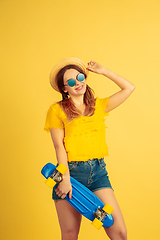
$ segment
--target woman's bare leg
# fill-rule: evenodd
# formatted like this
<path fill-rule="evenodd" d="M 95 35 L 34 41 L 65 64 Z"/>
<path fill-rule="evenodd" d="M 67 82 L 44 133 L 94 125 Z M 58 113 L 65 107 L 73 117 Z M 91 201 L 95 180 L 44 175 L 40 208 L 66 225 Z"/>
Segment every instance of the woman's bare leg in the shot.
<path fill-rule="evenodd" d="M 94 192 L 101 200 L 104 204 L 108 203 L 109 204 L 114 208 L 114 210 L 112 214 L 114 221 L 113 225 L 112 226 L 108 228 L 104 228 L 108 236 L 111 240 L 127 240 L 127 232 L 123 216 L 121 211 L 114 194 L 113 190 L 109 188 L 104 188 L 106 189 L 99 190 Z"/>
<path fill-rule="evenodd" d="M 60 201 L 56 201 L 55 204 L 59 221 L 61 232 L 62 240 L 77 240 L 78 238 L 79 231 L 81 222 L 81 214 L 76 210 L 65 200 L 58 200 Z"/>

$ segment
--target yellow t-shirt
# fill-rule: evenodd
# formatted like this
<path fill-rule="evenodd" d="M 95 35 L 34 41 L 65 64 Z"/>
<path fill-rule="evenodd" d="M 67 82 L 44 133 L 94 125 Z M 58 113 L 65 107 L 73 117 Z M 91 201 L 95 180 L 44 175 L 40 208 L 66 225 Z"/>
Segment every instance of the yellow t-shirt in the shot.
<path fill-rule="evenodd" d="M 106 133 L 105 116 L 107 116 L 110 114 L 105 112 L 105 108 L 109 102 L 109 98 L 105 98 L 101 99 L 96 97 L 95 110 L 93 116 L 81 116 L 74 119 L 68 123 L 66 114 L 62 109 L 58 103 L 51 105 L 48 111 L 46 119 L 44 131 L 45 129 L 48 133 L 53 128 L 58 129 L 56 128 L 64 129 L 65 133 L 64 142 L 65 148 L 68 155 L 68 162 L 75 161 L 85 161 L 96 158 L 100 159 L 108 155 L 108 148 L 106 142 Z"/>

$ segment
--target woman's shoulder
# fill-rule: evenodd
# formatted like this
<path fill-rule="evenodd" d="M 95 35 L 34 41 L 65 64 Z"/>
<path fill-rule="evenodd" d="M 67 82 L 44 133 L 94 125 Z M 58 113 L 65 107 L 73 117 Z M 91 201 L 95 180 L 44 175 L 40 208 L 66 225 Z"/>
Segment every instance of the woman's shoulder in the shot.
<path fill-rule="evenodd" d="M 109 97 L 101 98 L 97 97 L 96 100 L 95 106 L 95 110 L 105 113 L 106 116 L 110 115 L 109 114 L 105 112 L 105 109 L 107 105 L 109 102 Z"/>
<path fill-rule="evenodd" d="M 49 107 L 50 111 L 54 112 L 54 114 L 56 114 L 60 119 L 61 117 L 62 121 L 68 120 L 67 119 L 67 117 L 64 111 L 63 110 L 62 105 L 62 101 L 58 102 L 51 104 L 50 109 Z"/>
<path fill-rule="evenodd" d="M 54 112 L 58 112 L 62 110 L 61 106 L 61 102 L 58 102 L 54 103 L 50 105 L 50 109 L 56 111 Z"/>
<path fill-rule="evenodd" d="M 97 97 L 95 100 L 96 105 L 95 103 L 96 107 L 97 106 L 101 105 L 99 106 L 104 106 L 105 105 L 106 106 L 107 105 L 109 101 L 109 97 L 101 98 Z"/>

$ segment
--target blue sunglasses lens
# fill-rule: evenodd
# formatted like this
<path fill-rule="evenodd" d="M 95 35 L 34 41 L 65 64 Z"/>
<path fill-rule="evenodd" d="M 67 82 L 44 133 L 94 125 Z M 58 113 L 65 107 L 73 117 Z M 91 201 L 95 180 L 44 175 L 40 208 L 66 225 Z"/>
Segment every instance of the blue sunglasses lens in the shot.
<path fill-rule="evenodd" d="M 77 80 L 80 81 L 84 81 L 85 77 L 85 75 L 81 73 L 77 75 Z M 74 79 L 69 79 L 68 81 L 68 85 L 71 87 L 75 86 L 76 82 Z"/>
<path fill-rule="evenodd" d="M 77 80 L 79 81 L 83 81 L 85 78 L 84 74 L 80 73 L 79 75 L 78 73 Z"/>
<path fill-rule="evenodd" d="M 75 86 L 76 82 L 74 79 L 69 79 L 68 81 L 68 85 L 71 87 Z"/>

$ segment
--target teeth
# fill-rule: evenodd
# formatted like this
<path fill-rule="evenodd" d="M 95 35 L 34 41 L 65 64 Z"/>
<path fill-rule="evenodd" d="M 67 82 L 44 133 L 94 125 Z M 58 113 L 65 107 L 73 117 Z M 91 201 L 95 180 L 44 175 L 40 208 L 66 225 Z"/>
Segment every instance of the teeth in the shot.
<path fill-rule="evenodd" d="M 76 88 L 76 90 L 81 90 L 83 86 L 79 86 L 81 87 Z"/>

